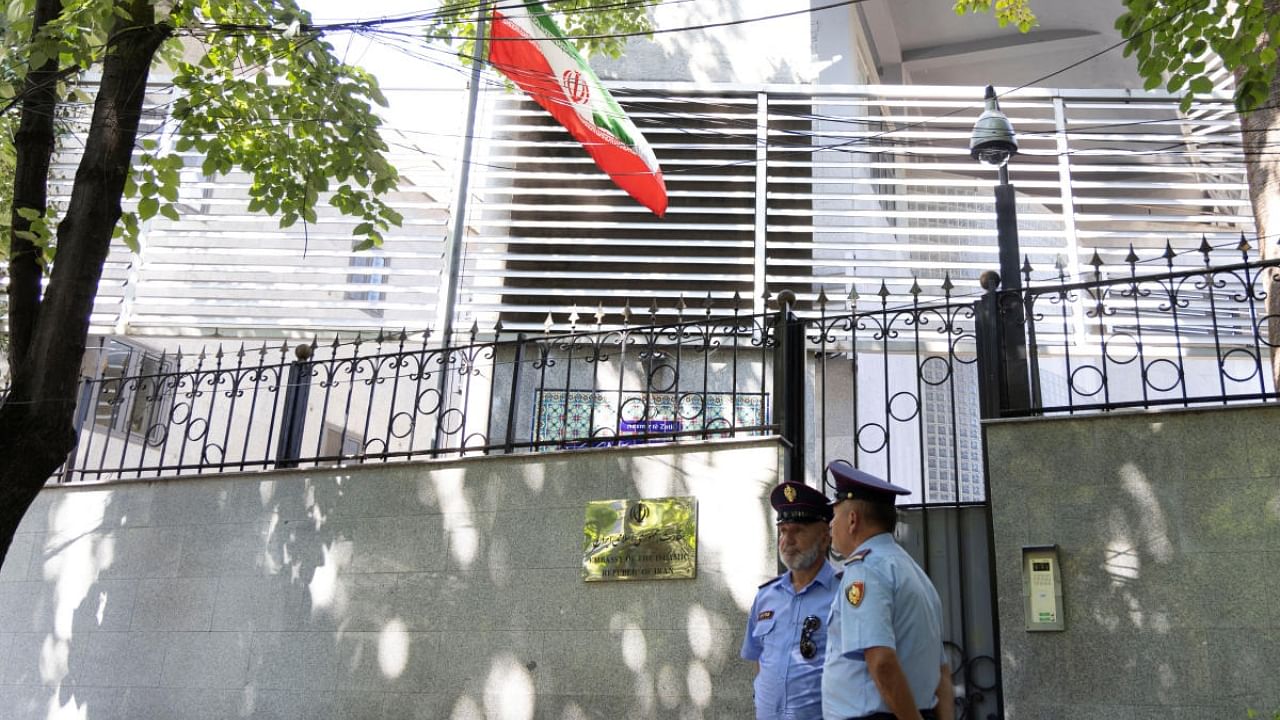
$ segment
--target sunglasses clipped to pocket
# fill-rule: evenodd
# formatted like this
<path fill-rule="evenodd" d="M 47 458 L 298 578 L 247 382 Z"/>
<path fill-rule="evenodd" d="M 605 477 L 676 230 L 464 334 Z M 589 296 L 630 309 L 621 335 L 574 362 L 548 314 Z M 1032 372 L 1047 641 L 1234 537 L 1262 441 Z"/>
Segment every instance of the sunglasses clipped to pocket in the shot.
<path fill-rule="evenodd" d="M 799 647 L 802 657 L 807 660 L 813 658 L 817 652 L 817 648 L 812 638 L 813 633 L 820 627 L 821 622 L 819 618 L 813 615 L 806 617 L 802 626 L 802 632 L 800 638 Z"/>

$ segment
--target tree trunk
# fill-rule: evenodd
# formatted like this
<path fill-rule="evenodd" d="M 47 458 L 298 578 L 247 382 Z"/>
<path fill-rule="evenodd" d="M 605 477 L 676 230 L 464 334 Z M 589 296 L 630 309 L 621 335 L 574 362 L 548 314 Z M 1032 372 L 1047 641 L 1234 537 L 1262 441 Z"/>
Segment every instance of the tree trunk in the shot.
<path fill-rule="evenodd" d="M 10 368 L 16 368 L 23 363 L 37 319 L 43 270 L 40 263 L 41 251 L 31 242 L 19 237 L 18 233 L 29 229 L 31 222 L 19 215 L 19 209 L 33 209 L 43 213 L 47 206 L 48 171 L 55 145 L 54 114 L 57 102 L 58 69 L 56 56 L 28 73 L 22 91 L 22 111 L 14 142 L 16 154 L 11 209 L 11 231 L 9 250 L 9 296 Z M 46 24 L 57 18 L 62 9 L 61 0 L 37 0 L 32 29 L 33 40 Z"/>
<path fill-rule="evenodd" d="M 1260 108 L 1240 117 L 1249 192 L 1261 254 L 1264 259 L 1280 258 L 1280 159 L 1275 148 L 1280 147 L 1280 72 L 1271 83 L 1269 95 Z M 1270 368 L 1275 387 L 1280 389 L 1280 269 L 1269 270 L 1267 280 L 1263 285 L 1267 293 L 1267 317 L 1266 328 L 1271 349 Z M 1280 16 L 1280 0 L 1265 0 L 1263 4 L 1267 17 Z"/>
<path fill-rule="evenodd" d="M 57 230 L 58 253 L 44 298 L 40 301 L 29 348 L 14 373 L 10 393 L 0 410 L 0 564 L 6 554 L 22 517 L 47 480 L 76 444 L 73 426 L 79 371 L 88 333 L 90 313 L 115 226 L 121 214 L 123 187 L 128 176 L 150 69 L 155 52 L 172 30 L 166 25 L 156 25 L 149 0 L 130 0 L 119 4 L 132 19 L 119 20 L 109 44 L 87 140 L 66 213 Z"/>

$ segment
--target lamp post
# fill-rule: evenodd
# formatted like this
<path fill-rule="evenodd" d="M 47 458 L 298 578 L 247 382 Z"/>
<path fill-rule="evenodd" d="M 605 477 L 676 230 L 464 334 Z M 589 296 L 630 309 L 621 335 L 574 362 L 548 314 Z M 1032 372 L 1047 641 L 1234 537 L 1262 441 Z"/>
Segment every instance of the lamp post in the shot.
<path fill-rule="evenodd" d="M 1014 187 L 1009 183 L 1008 160 L 1018 152 L 1016 137 L 1010 122 L 1000 109 L 994 88 L 987 85 L 985 92 L 985 108 L 976 123 L 970 141 L 970 154 L 975 159 L 998 168 L 999 181 L 995 188 L 995 200 L 1001 293 L 989 292 L 991 326 L 999 343 L 997 377 L 990 378 L 999 385 L 998 405 L 1000 413 L 1023 411 L 1031 407 L 1033 396 L 1039 396 L 1029 379 L 1024 306 L 1021 292 L 1020 257 Z M 987 290 L 996 290 L 993 283 Z"/>

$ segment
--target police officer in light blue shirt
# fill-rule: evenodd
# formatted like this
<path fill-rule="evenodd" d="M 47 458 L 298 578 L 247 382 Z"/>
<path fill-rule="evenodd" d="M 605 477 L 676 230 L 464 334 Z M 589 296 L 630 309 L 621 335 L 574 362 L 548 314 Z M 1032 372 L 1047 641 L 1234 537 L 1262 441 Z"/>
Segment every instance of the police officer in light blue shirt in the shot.
<path fill-rule="evenodd" d="M 782 483 L 771 493 L 771 502 L 777 513 L 778 552 L 787 572 L 761 585 L 750 612 L 741 656 L 756 663 L 754 698 L 757 720 L 816 720 L 822 717 L 821 678 L 826 647 L 828 616 L 838 583 L 834 567 L 826 560 L 830 546 L 829 523 L 833 511 L 821 492 L 800 483 Z"/>
<path fill-rule="evenodd" d="M 824 720 L 954 720 L 954 692 L 942 640 L 942 613 L 940 599 L 929 577 L 895 541 L 892 534 L 897 521 L 895 498 L 910 492 L 857 469 L 841 460 L 827 466 L 836 487 L 831 525 L 832 543 L 837 553 L 846 557 L 837 595 L 831 607 L 822 691 Z"/>

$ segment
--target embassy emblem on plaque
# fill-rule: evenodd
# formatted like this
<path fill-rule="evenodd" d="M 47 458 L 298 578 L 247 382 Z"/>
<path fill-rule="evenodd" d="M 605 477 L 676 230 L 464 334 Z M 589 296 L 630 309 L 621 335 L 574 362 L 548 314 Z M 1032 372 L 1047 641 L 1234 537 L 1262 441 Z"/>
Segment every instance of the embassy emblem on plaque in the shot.
<path fill-rule="evenodd" d="M 682 579 L 696 577 L 696 497 L 672 497 L 639 500 L 614 500 L 592 501 L 587 504 L 584 524 L 583 579 L 588 582 L 628 580 Z"/>

